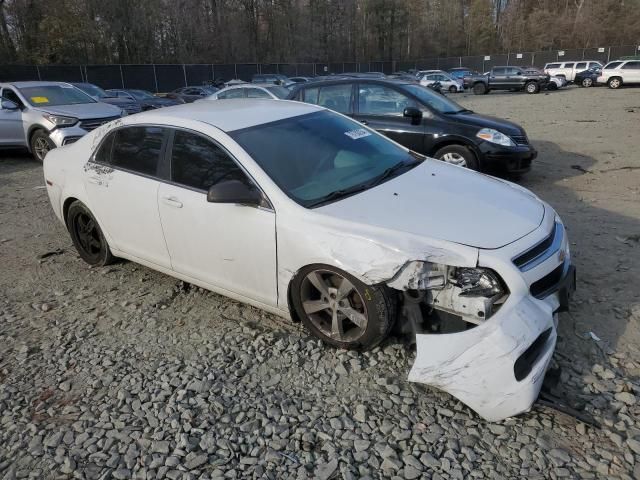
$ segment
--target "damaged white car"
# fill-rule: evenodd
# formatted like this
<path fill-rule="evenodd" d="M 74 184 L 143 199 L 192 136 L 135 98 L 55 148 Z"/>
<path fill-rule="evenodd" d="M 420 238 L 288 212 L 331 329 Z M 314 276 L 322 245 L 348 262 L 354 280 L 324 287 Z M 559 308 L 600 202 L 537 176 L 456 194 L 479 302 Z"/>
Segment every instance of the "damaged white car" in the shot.
<path fill-rule="evenodd" d="M 104 265 L 119 256 L 273 313 L 303 322 L 314 335 L 336 347 L 367 349 L 381 343 L 395 324 L 416 338 L 417 356 L 408 378 L 449 392 L 488 420 L 499 420 L 527 410 L 536 399 L 555 346 L 557 312 L 565 308 L 576 283 L 565 228 L 553 209 L 530 192 L 516 185 L 413 153 L 347 117 L 313 105 L 277 100 L 231 100 L 224 102 L 200 102 L 134 115 L 103 126 L 71 145 L 51 151 L 44 161 L 45 178 L 54 213 L 64 222 L 81 257 L 92 265 Z"/>

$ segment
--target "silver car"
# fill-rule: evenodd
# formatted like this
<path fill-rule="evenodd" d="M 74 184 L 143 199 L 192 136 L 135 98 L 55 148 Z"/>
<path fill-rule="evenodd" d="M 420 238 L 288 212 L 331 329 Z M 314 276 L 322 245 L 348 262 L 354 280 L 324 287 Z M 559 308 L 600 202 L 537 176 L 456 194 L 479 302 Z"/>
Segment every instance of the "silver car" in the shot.
<path fill-rule="evenodd" d="M 126 112 L 119 107 L 99 102 L 72 85 L 64 82 L 30 82 L 20 82 L 0 83 L 1 106 L 0 111 L 0 148 L 13 147 L 26 147 L 38 161 L 42 161 L 49 150 L 74 142 L 90 131 L 103 124 L 126 115 Z"/>

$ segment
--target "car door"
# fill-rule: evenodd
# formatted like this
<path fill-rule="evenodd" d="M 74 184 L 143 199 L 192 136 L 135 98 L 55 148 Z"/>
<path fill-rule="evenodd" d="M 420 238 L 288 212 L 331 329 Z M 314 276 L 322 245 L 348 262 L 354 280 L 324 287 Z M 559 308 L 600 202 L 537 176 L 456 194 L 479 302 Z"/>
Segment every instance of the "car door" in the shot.
<path fill-rule="evenodd" d="M 104 139 L 96 153 L 88 162 L 83 171 L 85 188 L 90 203 L 89 207 L 109 236 L 114 248 L 137 258 L 165 268 L 170 268 L 170 261 L 160 221 L 157 199 L 160 184 L 157 174 L 160 159 L 166 147 L 166 130 L 160 127 L 136 125 L 123 127 L 111 133 Z"/>
<path fill-rule="evenodd" d="M 490 88 L 495 88 L 499 89 L 508 88 L 509 86 L 507 82 L 506 73 L 506 68 L 494 68 L 490 71 L 489 80 L 489 84 Z"/>
<path fill-rule="evenodd" d="M 354 117 L 363 124 L 367 125 L 406 147 L 420 153 L 424 153 L 425 147 L 424 142 L 425 130 L 423 122 L 413 124 L 411 120 L 403 115 L 404 109 L 408 107 L 421 108 L 417 102 L 403 93 L 387 85 L 368 83 L 360 83 L 356 90 L 356 109 Z"/>
<path fill-rule="evenodd" d="M 275 212 L 269 208 L 259 208 L 233 204 L 211 203 L 207 201 L 207 190 L 219 180 L 253 181 L 230 155 L 224 149 L 209 138 L 193 132 L 177 129 L 173 133 L 168 156 L 170 183 L 162 183 L 158 191 L 158 205 L 165 239 L 171 258 L 172 268 L 177 272 L 199 280 L 208 284 L 277 307 L 277 288 Z"/>
<path fill-rule="evenodd" d="M 24 104 L 15 92 L 11 88 L 3 87 L 1 94 L 2 100 L 7 100 L 16 104 L 19 108 L 12 110 L 10 109 L 0 108 L 0 145 L 5 146 L 26 146 L 26 137 L 22 119 Z"/>
<path fill-rule="evenodd" d="M 623 77 L 623 83 L 640 83 L 640 61 L 627 61 L 621 68 L 621 73 Z"/>

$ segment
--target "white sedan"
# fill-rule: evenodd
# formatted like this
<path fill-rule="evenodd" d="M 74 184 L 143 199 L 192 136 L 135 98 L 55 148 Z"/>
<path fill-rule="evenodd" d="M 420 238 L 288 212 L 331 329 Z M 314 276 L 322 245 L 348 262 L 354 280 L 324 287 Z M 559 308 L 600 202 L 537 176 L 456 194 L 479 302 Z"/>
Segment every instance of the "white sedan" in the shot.
<path fill-rule="evenodd" d="M 119 256 L 294 321 L 301 321 L 315 336 L 336 347 L 367 350 L 382 342 L 394 325 L 416 337 L 417 355 L 408 380 L 429 384 L 452 394 L 489 420 L 498 420 L 528 410 L 536 398 L 555 347 L 557 312 L 565 308 L 576 282 L 564 226 L 552 208 L 522 187 L 415 154 L 347 117 L 311 104 L 268 100 L 231 100 L 222 102 L 200 102 L 129 116 L 98 128 L 74 144 L 51 151 L 44 161 L 44 174 L 54 212 L 66 226 L 81 257 L 91 265 L 102 266 Z"/>
<path fill-rule="evenodd" d="M 216 100 L 245 98 L 264 99 L 284 99 L 289 95 L 290 91 L 286 88 L 282 86 L 271 84 L 273 83 L 265 84 L 244 83 L 230 86 L 221 90 L 198 101 Z"/>

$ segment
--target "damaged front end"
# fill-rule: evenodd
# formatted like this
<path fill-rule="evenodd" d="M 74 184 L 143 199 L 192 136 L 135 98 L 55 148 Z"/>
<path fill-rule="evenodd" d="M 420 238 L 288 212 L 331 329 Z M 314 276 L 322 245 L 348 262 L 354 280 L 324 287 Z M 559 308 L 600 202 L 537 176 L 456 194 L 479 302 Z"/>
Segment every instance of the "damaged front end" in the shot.
<path fill-rule="evenodd" d="M 414 364 L 409 374 L 410 381 L 428 384 L 451 394 L 489 421 L 497 421 L 528 410 L 537 397 L 556 343 L 555 317 L 554 312 L 559 307 L 553 296 L 543 302 L 526 295 L 510 300 L 511 293 L 505 283 L 495 271 L 485 268 L 457 267 L 420 261 L 408 262 L 387 284 L 403 297 L 400 326 L 403 333 L 415 335 L 417 352 Z"/>

